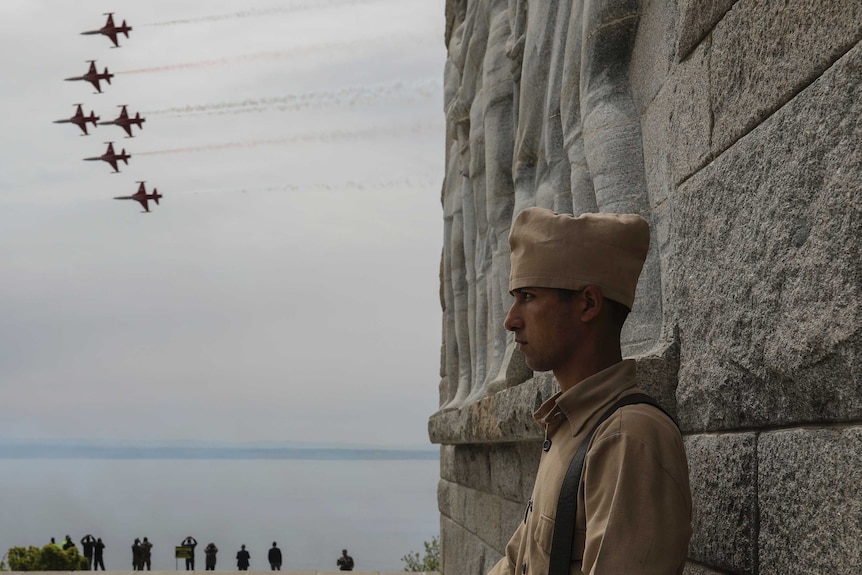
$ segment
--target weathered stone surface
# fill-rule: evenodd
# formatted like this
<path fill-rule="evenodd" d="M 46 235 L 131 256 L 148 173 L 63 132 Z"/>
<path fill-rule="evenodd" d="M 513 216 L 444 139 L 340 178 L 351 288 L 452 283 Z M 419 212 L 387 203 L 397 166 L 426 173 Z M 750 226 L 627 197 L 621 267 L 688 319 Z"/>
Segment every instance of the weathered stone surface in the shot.
<path fill-rule="evenodd" d="M 652 355 L 636 358 L 638 386 L 657 400 L 662 407 L 672 416 L 678 420 L 676 397 L 677 374 L 679 362 L 679 349 L 675 341 L 660 350 L 661 355 Z"/>
<path fill-rule="evenodd" d="M 689 463 L 691 488 L 694 495 L 693 535 L 689 547 L 689 559 L 740 574 L 755 574 L 757 565 L 757 436 L 753 433 L 689 436 L 684 439 Z"/>
<path fill-rule="evenodd" d="M 503 500 L 500 506 L 501 538 L 499 544 L 496 548 L 501 555 L 505 553 L 505 548 L 520 523 L 523 522 L 526 510 L 526 501 L 517 503 Z"/>
<path fill-rule="evenodd" d="M 732 573 L 717 571 L 709 568 L 705 566 L 689 562 L 686 565 L 684 569 L 683 575 L 737 575 Z"/>
<path fill-rule="evenodd" d="M 676 0 L 654 0 L 642 3 L 639 25 L 631 57 L 630 72 L 631 89 L 637 108 L 642 112 L 653 100 L 661 88 L 676 58 L 676 13 L 675 6 Z"/>
<path fill-rule="evenodd" d="M 678 56 L 680 60 L 685 59 L 721 19 L 737 0 L 679 0 Z"/>
<path fill-rule="evenodd" d="M 494 445 L 488 447 L 491 473 L 492 492 L 497 495 L 520 504 L 528 500 L 531 492 L 541 453 L 541 443 L 537 441 Z"/>
<path fill-rule="evenodd" d="M 531 418 L 535 408 L 558 389 L 550 374 L 532 374 L 492 316 L 501 316 L 508 300 L 506 238 L 511 212 L 529 204 L 569 207 L 575 212 L 616 208 L 642 213 L 651 222 L 653 251 L 639 293 L 649 310 L 641 319 L 635 309 L 624 342 L 627 353 L 638 354 L 640 384 L 678 418 L 687 438 L 695 512 L 687 575 L 860 573 L 860 428 L 821 428 L 862 421 L 862 122 L 862 2 L 855 0 L 626 0 L 586 3 L 491 0 L 446 0 L 448 61 L 443 99 L 448 111 L 443 263 L 444 353 L 441 397 L 448 408 L 430 418 L 429 436 L 442 446 L 439 495 L 445 575 L 483 575 L 499 557 L 523 514 L 535 474 L 542 431 Z"/>
<path fill-rule="evenodd" d="M 444 480 L 438 482 L 438 507 L 442 516 L 450 520 L 471 533 L 485 544 L 498 551 L 503 551 L 517 524 L 523 517 L 525 502 L 513 502 L 484 491 L 477 490 Z"/>
<path fill-rule="evenodd" d="M 826 573 L 838 575 L 858 574 L 862 565 L 862 438 L 862 426 L 847 428 L 821 429 L 802 429 L 764 433 L 760 439 L 758 474 L 761 540 L 760 575 L 782 575 L 793 572 L 802 575 L 818 575 Z"/>
<path fill-rule="evenodd" d="M 503 390 L 458 410 L 439 412 L 429 419 L 429 435 L 432 443 L 458 444 L 463 443 L 487 443 L 507 441 L 534 440 L 541 437 L 542 431 L 533 419 L 532 414 L 542 402 L 558 390 L 555 380 L 548 374 L 540 374 L 523 384 Z"/>
<path fill-rule="evenodd" d="M 537 373 L 534 378 L 523 384 L 503 390 L 458 410 L 439 412 L 431 417 L 428 426 L 431 443 L 454 444 L 487 443 L 537 440 L 543 438 L 543 431 L 533 418 L 533 412 L 547 399 L 560 390 L 551 373 Z M 654 395 L 671 414 L 676 413 L 675 390 L 677 359 L 677 350 L 673 343 L 657 351 L 662 355 L 650 355 L 634 358 L 638 364 L 639 381 L 646 391 Z M 453 455 L 448 453 L 443 456 L 444 465 Z"/>
<path fill-rule="evenodd" d="M 862 125 L 856 120 L 862 113 L 862 47 L 857 46 L 820 78 L 750 134 L 686 182 L 673 197 L 674 234 L 681 238 L 672 257 L 670 282 L 680 330 L 681 350 L 678 402 L 685 428 L 696 430 L 858 419 L 862 414 L 862 377 L 859 354 L 862 349 L 862 258 L 858 257 L 862 230 L 862 195 L 858 191 L 862 173 Z"/>
<path fill-rule="evenodd" d="M 491 491 L 491 471 L 488 451 L 482 445 L 456 445 L 454 449 L 454 463 L 451 476 L 453 481 L 462 485 L 475 489 L 486 491 Z"/>
<path fill-rule="evenodd" d="M 499 553 L 462 526 L 445 517 L 441 517 L 441 572 L 455 574 L 485 574 L 500 557 Z"/>
<path fill-rule="evenodd" d="M 714 29 L 711 59 L 711 83 L 714 120 L 713 150 L 722 151 L 785 103 L 819 76 L 862 38 L 862 4 L 857 0 L 835 0 L 828 2 L 812 2 L 808 0 L 787 0 L 780 2 L 760 0 L 739 0 Z M 833 110 L 841 109 L 830 105 Z"/>
<path fill-rule="evenodd" d="M 709 71 L 709 42 L 705 42 L 687 59 L 674 68 L 658 95 L 643 114 L 645 166 L 650 205 L 654 209 L 665 202 L 676 185 L 696 171 L 708 161 L 711 151 L 710 144 L 712 121 L 710 106 Z"/>

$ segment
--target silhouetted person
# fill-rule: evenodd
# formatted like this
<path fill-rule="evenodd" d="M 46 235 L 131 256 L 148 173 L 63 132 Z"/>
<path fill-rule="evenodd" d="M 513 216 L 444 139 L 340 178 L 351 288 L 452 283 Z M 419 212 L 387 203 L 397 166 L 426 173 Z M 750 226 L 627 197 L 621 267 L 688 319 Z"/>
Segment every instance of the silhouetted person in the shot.
<path fill-rule="evenodd" d="M 352 571 L 354 567 L 354 561 L 352 557 L 348 553 L 346 549 L 342 549 L 342 556 L 338 558 L 337 563 L 339 570 L 344 571 Z"/>
<path fill-rule="evenodd" d="M 83 556 L 87 559 L 88 565 L 88 570 L 92 570 L 93 566 L 93 553 L 94 549 L 95 539 L 91 534 L 87 534 L 82 538 L 81 543 L 83 552 Z"/>
<path fill-rule="evenodd" d="M 141 542 L 139 538 L 135 538 L 132 547 L 132 558 L 133 570 L 138 571 L 142 569 L 142 551 Z"/>
<path fill-rule="evenodd" d="M 101 566 L 101 570 L 105 571 L 103 560 L 103 553 L 105 546 L 101 539 L 102 538 L 97 538 L 93 548 L 93 556 L 94 564 L 93 566 L 94 570 L 98 570 Z"/>
<path fill-rule="evenodd" d="M 185 560 L 185 564 L 186 570 L 194 570 L 194 566 L 195 560 L 194 555 L 197 542 L 192 536 L 188 536 L 182 541 L 181 545 L 189 550 L 189 556 Z"/>
<path fill-rule="evenodd" d="M 270 564 L 272 570 L 280 570 L 282 563 L 282 555 L 281 550 L 277 547 L 277 543 L 273 541 L 272 547 L 268 553 L 268 560 Z"/>
<path fill-rule="evenodd" d="M 218 550 L 214 543 L 210 542 L 205 548 L 205 569 L 210 571 L 215 569 L 216 563 L 216 557 Z"/>
<path fill-rule="evenodd" d="M 62 547 L 56 542 L 54 537 L 51 537 L 50 540 L 50 544 L 53 545 L 54 545 L 58 547 Z"/>
<path fill-rule="evenodd" d="M 62 546 L 62 550 L 67 550 L 75 546 L 74 542 L 71 539 L 69 535 L 65 535 L 65 540 Z"/>
<path fill-rule="evenodd" d="M 250 553 L 246 550 L 246 546 L 242 543 L 241 549 L 236 555 L 238 570 L 243 571 L 249 570 L 248 569 L 250 561 Z"/>
<path fill-rule="evenodd" d="M 151 551 L 153 544 L 149 542 L 147 537 L 144 537 L 141 546 L 141 571 L 145 565 L 147 570 L 151 570 Z"/>

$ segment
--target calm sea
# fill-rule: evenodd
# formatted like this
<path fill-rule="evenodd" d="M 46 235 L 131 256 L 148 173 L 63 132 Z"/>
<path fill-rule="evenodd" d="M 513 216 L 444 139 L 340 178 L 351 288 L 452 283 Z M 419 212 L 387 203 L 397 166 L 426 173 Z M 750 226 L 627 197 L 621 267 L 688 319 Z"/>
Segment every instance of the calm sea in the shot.
<path fill-rule="evenodd" d="M 12 546 L 43 545 L 53 536 L 59 541 L 68 533 L 77 542 L 89 532 L 105 541 L 105 565 L 108 570 L 131 569 L 131 545 L 135 537 L 148 537 L 153 544 L 153 570 L 175 569 L 174 548 L 189 534 L 197 539 L 196 568 L 203 569 L 203 546 L 212 541 L 219 547 L 217 570 L 235 570 L 235 554 L 244 543 L 251 554 L 251 569 L 269 569 L 265 554 L 275 540 L 285 556 L 283 569 L 333 569 L 342 548 L 347 548 L 356 561 L 357 570 L 403 570 L 402 556 L 411 551 L 424 551 L 423 542 L 439 533 L 436 493 L 440 464 L 434 460 L 379 461 L 375 460 L 99 460 L 77 459 L 0 459 L 0 557 Z"/>

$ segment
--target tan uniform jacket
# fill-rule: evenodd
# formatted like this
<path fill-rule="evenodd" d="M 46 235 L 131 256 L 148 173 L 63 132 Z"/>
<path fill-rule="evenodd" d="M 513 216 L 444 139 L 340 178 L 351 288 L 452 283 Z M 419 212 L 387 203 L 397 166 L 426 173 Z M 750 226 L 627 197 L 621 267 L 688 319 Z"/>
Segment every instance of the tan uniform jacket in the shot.
<path fill-rule="evenodd" d="M 597 429 L 587 454 L 579 488 L 571 571 L 572 575 L 673 575 L 682 573 L 691 532 L 691 500 L 687 464 L 681 436 L 675 424 L 661 411 L 650 405 L 636 404 L 621 408 Z M 550 449 L 542 454 L 533 491 L 522 522 L 507 545 L 505 554 L 488 575 L 547 575 L 557 502 L 563 478 L 578 447 L 603 413 L 620 397 L 640 392 L 636 385 L 636 363 L 632 360 L 625 360 L 580 382 L 566 393 L 559 393 L 544 403 L 534 415 L 551 441 Z"/>

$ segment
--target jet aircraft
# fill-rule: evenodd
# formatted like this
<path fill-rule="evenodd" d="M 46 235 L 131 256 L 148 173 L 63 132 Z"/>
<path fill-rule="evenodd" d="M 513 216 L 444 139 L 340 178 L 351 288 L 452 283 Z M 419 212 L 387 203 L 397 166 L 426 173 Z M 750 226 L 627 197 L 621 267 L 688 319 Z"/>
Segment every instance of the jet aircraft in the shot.
<path fill-rule="evenodd" d="M 106 153 L 97 157 L 84 158 L 85 161 L 97 161 L 99 160 L 107 162 L 113 167 L 115 173 L 119 172 L 118 165 L 118 160 L 123 160 L 127 166 L 128 164 L 128 160 L 132 156 L 126 153 L 124 149 L 118 155 L 114 151 L 112 142 L 106 142 L 108 146 Z"/>
<path fill-rule="evenodd" d="M 94 111 L 91 111 L 89 117 L 84 115 L 82 108 L 82 104 L 77 104 L 77 110 L 75 115 L 68 119 L 54 121 L 53 123 L 72 123 L 78 126 L 83 131 L 84 135 L 88 135 L 88 131 L 86 125 L 89 121 L 95 127 L 100 118 L 95 115 Z"/>
<path fill-rule="evenodd" d="M 127 110 L 127 105 L 121 105 L 122 110 L 119 116 L 113 120 L 98 123 L 101 125 L 105 125 L 112 124 L 120 126 L 125 130 L 129 137 L 134 137 L 132 131 L 132 125 L 137 125 L 139 129 L 142 129 L 142 124 L 146 119 L 141 117 L 139 111 L 134 118 L 129 118 Z"/>
<path fill-rule="evenodd" d="M 113 43 L 115 47 L 119 47 L 118 38 L 118 33 L 123 33 L 127 38 L 129 37 L 128 32 L 132 30 L 132 27 L 128 26 L 124 19 L 120 27 L 115 26 L 111 12 L 104 14 L 108 16 L 106 24 L 98 30 L 87 31 L 80 34 L 85 35 L 90 35 L 101 34 L 107 36 Z"/>
<path fill-rule="evenodd" d="M 81 76 L 66 78 L 65 81 L 71 81 L 84 80 L 90 82 L 97 90 L 100 94 L 102 91 L 100 85 L 100 80 L 105 80 L 109 84 L 111 83 L 110 79 L 115 75 L 110 74 L 106 65 L 104 73 L 98 73 L 95 64 L 95 60 L 88 60 L 90 63 L 90 67 L 87 73 Z"/>
<path fill-rule="evenodd" d="M 113 199 L 119 199 L 123 200 L 130 199 L 139 202 L 147 213 L 150 211 L 148 205 L 148 200 L 153 200 L 158 206 L 159 200 L 163 195 L 158 193 L 156 188 L 153 188 L 152 193 L 148 194 L 145 189 L 145 181 L 138 181 L 140 185 L 137 192 L 133 195 L 116 197 Z"/>

